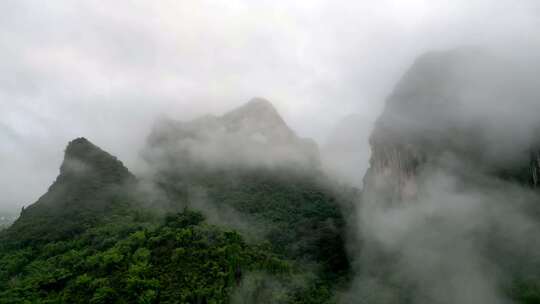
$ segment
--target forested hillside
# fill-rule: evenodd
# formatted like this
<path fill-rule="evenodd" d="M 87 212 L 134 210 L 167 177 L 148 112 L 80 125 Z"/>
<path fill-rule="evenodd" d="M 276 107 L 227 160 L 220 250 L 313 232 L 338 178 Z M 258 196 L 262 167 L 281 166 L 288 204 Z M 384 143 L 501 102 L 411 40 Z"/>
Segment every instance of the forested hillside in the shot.
<path fill-rule="evenodd" d="M 337 290 L 345 290 L 350 276 L 350 264 L 345 243 L 348 236 L 343 210 L 351 210 L 355 194 L 353 190 L 338 191 L 317 167 L 302 165 L 277 166 L 273 163 L 288 155 L 269 154 L 260 159 L 254 159 L 253 166 L 221 166 L 204 159 L 192 161 L 189 154 L 180 154 L 168 159 L 170 166 L 153 166 L 154 173 L 139 180 L 114 157 L 82 137 L 68 144 L 59 176 L 45 195 L 22 211 L 20 217 L 11 227 L 0 234 L 0 303 L 40 302 L 48 303 L 333 303 L 337 301 Z M 244 108 L 226 116 L 226 123 L 233 126 L 245 121 L 244 115 L 262 114 L 256 109 L 262 108 L 281 131 L 277 132 L 283 148 L 300 151 L 291 161 L 297 161 L 305 155 L 312 165 L 313 150 L 304 150 L 303 141 L 298 141 L 271 106 L 265 102 L 255 101 Z M 235 127 L 233 136 L 239 141 L 251 140 L 250 133 Z M 154 142 L 151 149 L 166 149 L 171 142 L 161 141 L 159 146 Z M 151 194 L 144 186 L 152 183 Z M 268 128 L 263 125 L 258 134 Z"/>

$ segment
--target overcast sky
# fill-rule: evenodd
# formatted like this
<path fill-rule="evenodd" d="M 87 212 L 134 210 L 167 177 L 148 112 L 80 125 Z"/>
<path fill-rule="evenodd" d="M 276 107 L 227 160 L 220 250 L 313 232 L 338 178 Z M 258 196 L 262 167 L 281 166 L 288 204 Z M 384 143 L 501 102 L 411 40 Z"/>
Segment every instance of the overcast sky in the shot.
<path fill-rule="evenodd" d="M 30 204 L 45 192 L 57 174 L 66 143 L 75 137 L 84 136 L 124 161 L 128 167 L 136 167 L 138 152 L 155 118 L 162 115 L 180 119 L 189 119 L 205 113 L 219 114 L 245 102 L 255 95 L 271 100 L 293 129 L 301 136 L 315 138 L 321 145 L 337 122 L 348 114 L 357 113 L 364 117 L 368 129 L 381 110 L 385 97 L 416 56 L 427 50 L 454 48 L 462 45 L 502 43 L 525 47 L 538 41 L 540 1 L 500 0 L 468 0 L 338 1 L 334 0 L 276 1 L 233 0 L 219 1 L 188 0 L 160 1 L 48 1 L 2 0 L 0 8 L 0 209 Z"/>

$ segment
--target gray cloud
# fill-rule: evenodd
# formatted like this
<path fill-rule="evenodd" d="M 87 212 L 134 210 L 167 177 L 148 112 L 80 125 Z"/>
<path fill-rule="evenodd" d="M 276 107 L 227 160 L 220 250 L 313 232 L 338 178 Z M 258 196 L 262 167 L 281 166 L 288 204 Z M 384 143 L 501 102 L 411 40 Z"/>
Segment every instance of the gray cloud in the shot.
<path fill-rule="evenodd" d="M 132 168 L 137 169 L 138 152 L 155 118 L 164 114 L 176 119 L 190 119 L 205 113 L 221 114 L 255 96 L 262 96 L 272 101 L 291 126 L 301 137 L 312 137 L 322 143 L 340 118 L 352 113 L 362 113 L 368 127 L 382 109 L 382 101 L 414 57 L 427 50 L 453 47 L 463 44 L 505 44 L 524 49 L 539 45 L 539 6 L 536 1 L 465 1 L 323 1 L 201 1 L 114 1 L 7 1 L 0 3 L 0 123 L 1 191 L 0 206 L 19 206 L 29 204 L 45 191 L 58 172 L 64 146 L 72 138 L 84 136 L 116 155 Z"/>

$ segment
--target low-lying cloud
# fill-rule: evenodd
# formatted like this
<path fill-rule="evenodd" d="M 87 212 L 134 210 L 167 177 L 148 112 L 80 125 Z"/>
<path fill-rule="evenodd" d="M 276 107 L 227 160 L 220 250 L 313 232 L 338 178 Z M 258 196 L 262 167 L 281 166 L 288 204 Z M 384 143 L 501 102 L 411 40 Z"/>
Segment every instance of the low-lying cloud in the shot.
<path fill-rule="evenodd" d="M 172 118 L 185 120 L 209 113 L 222 113 L 255 96 L 262 96 L 272 101 L 298 134 L 322 142 L 340 118 L 352 113 L 360 113 L 373 122 L 382 107 L 382 101 L 403 71 L 415 57 L 427 50 L 454 47 L 461 44 L 499 43 L 524 48 L 538 44 L 538 6 L 535 1 L 437 1 L 302 1 L 298 2 L 230 1 L 223 3 L 204 1 L 117 2 L 104 4 L 93 1 L 62 1 L 54 3 L 28 0 L 20 1 L 7 0 L 0 4 L 0 115 L 0 149 L 2 196 L 0 206 L 20 207 L 36 200 L 47 188 L 56 175 L 62 159 L 62 150 L 70 139 L 84 136 L 121 159 L 135 172 L 139 164 L 138 154 L 156 117 L 165 113 Z"/>

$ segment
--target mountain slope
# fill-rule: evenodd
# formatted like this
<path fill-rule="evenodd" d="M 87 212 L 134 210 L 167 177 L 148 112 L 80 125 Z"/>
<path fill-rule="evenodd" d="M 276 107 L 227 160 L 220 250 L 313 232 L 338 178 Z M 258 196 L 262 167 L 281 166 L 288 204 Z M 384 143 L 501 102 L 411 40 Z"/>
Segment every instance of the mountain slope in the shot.
<path fill-rule="evenodd" d="M 214 223 L 235 229 L 250 238 L 270 242 L 273 251 L 283 258 L 297 261 L 304 265 L 304 271 L 323 281 L 327 288 L 332 289 L 345 282 L 350 269 L 345 245 L 347 236 L 342 208 L 352 209 L 353 190 L 342 188 L 340 193 L 334 189 L 334 183 L 323 175 L 316 146 L 309 141 L 298 137 L 289 128 L 272 105 L 265 100 L 255 99 L 243 106 L 220 117 L 208 116 L 189 122 L 167 122 L 156 127 L 150 136 L 144 154 L 154 174 L 149 178 L 161 192 L 162 206 L 167 210 L 178 211 L 188 207 L 202 212 Z"/>
<path fill-rule="evenodd" d="M 294 271 L 288 263 L 276 257 L 264 247 L 247 244 L 238 233 L 205 224 L 201 214 L 187 211 L 179 214 L 169 216 L 161 223 L 152 223 L 124 219 L 92 228 L 66 241 L 50 242 L 45 246 L 18 249 L 0 252 L 0 303 L 137 303 L 228 303 L 232 294 L 240 284 L 247 283 L 251 272 L 265 273 L 269 277 L 275 276 L 285 282 L 290 272 Z M 280 296 L 271 290 L 267 290 L 266 298 L 272 302 Z M 259 297 L 256 291 L 248 292 L 245 296 Z"/>
<path fill-rule="evenodd" d="M 266 168 L 279 166 L 284 167 L 291 166 L 297 168 L 311 169 L 318 167 L 320 162 L 317 146 L 312 140 L 299 138 L 286 124 L 271 103 L 263 99 L 255 98 L 244 105 L 221 116 L 208 115 L 192 121 L 185 122 L 166 120 L 157 123 L 148 139 L 148 144 L 143 153 L 146 160 L 155 168 L 162 170 L 189 171 L 192 165 L 196 171 L 206 167 L 228 169 L 237 167 Z"/>
<path fill-rule="evenodd" d="M 519 64 L 519 60 L 496 56 L 489 52 L 467 49 L 443 52 L 432 52 L 419 57 L 403 77 L 387 100 L 385 109 L 379 118 L 370 139 L 372 153 L 369 168 L 364 179 L 363 199 L 358 209 L 364 250 L 361 254 L 361 269 L 357 279 L 359 293 L 375 303 L 538 303 L 540 275 L 538 257 L 540 253 L 540 195 L 535 188 L 539 137 L 537 132 L 540 121 L 536 114 L 540 108 L 540 93 L 534 71 Z"/>
<path fill-rule="evenodd" d="M 145 151 L 146 158 L 155 171 L 153 180 L 169 199 L 167 209 L 180 210 L 186 206 L 217 215 L 219 221 L 238 229 L 248 225 L 250 231 L 259 229 L 260 235 L 267 235 L 279 249 L 290 257 L 313 257 L 319 254 L 324 242 L 331 242 L 334 250 L 327 250 L 331 256 L 314 258 L 335 260 L 336 265 L 335 272 L 347 269 L 347 260 L 344 246 L 345 224 L 340 208 L 351 203 L 332 190 L 332 183 L 320 172 L 318 155 L 316 146 L 312 147 L 309 141 L 299 138 L 288 127 L 274 107 L 267 100 L 256 99 L 220 117 L 207 116 L 187 123 L 169 122 L 156 128 L 150 136 Z M 204 151 L 207 147 L 216 148 L 211 154 Z M 224 156 L 212 154 L 219 151 Z"/>
<path fill-rule="evenodd" d="M 2 234 L 2 238 L 14 241 L 47 241 L 68 238 L 80 233 L 99 222 L 102 218 L 112 215 L 113 211 L 125 208 L 128 200 L 128 187 L 135 182 L 135 178 L 122 163 L 84 138 L 79 138 L 70 142 L 67 147 L 59 175 L 46 193 L 38 201 L 24 209 L 13 225 Z"/>
<path fill-rule="evenodd" d="M 247 244 L 241 235 L 234 231 L 206 224 L 202 215 L 188 210 L 163 216 L 141 206 L 133 196 L 135 178 L 117 159 L 83 138 L 69 142 L 59 176 L 44 196 L 23 211 L 19 219 L 8 229 L 1 234 L 0 253 L 0 303 L 38 302 L 43 303 L 179 303 L 228 303 L 236 290 L 242 291 L 244 297 L 263 298 L 272 302 L 286 295 L 288 304 L 300 300 L 296 290 L 304 290 L 292 280 L 291 273 L 298 272 L 291 263 L 278 257 L 264 244 Z M 271 279 L 278 280 L 292 288 L 279 292 L 265 287 L 266 281 Z M 253 288 L 242 288 L 243 284 L 255 284 Z M 261 279 L 251 272 L 265 274 Z"/>
<path fill-rule="evenodd" d="M 253 100 L 246 105 L 219 117 L 207 117 L 187 123 L 167 122 L 154 131 L 144 152 L 150 166 L 152 175 L 139 177 L 137 181 L 120 162 L 83 138 L 69 143 L 59 177 L 44 196 L 34 204 L 24 210 L 15 224 L 0 235 L 0 303 L 40 302 L 83 303 L 335 303 L 337 291 L 344 288 L 348 282 L 350 268 L 345 246 L 345 219 L 341 211 L 342 206 L 351 207 L 352 192 L 337 193 L 328 179 L 319 171 L 317 149 L 311 142 L 297 137 L 288 127 L 270 103 L 262 100 Z M 226 157 L 217 159 L 209 147 L 221 149 L 223 144 Z"/>
<path fill-rule="evenodd" d="M 414 198 L 418 187 L 418 171 L 427 166 L 444 167 L 455 171 L 469 171 L 471 165 L 479 172 L 532 185 L 537 169 L 532 165 L 538 152 L 540 122 L 534 113 L 540 111 L 539 95 L 537 83 L 531 72 L 514 61 L 498 57 L 490 52 L 473 49 L 460 49 L 452 51 L 428 53 L 420 57 L 406 73 L 387 100 L 385 109 L 377 121 L 370 139 L 372 154 L 369 171 L 365 178 L 366 188 L 383 193 L 392 201 L 401 201 Z"/>

